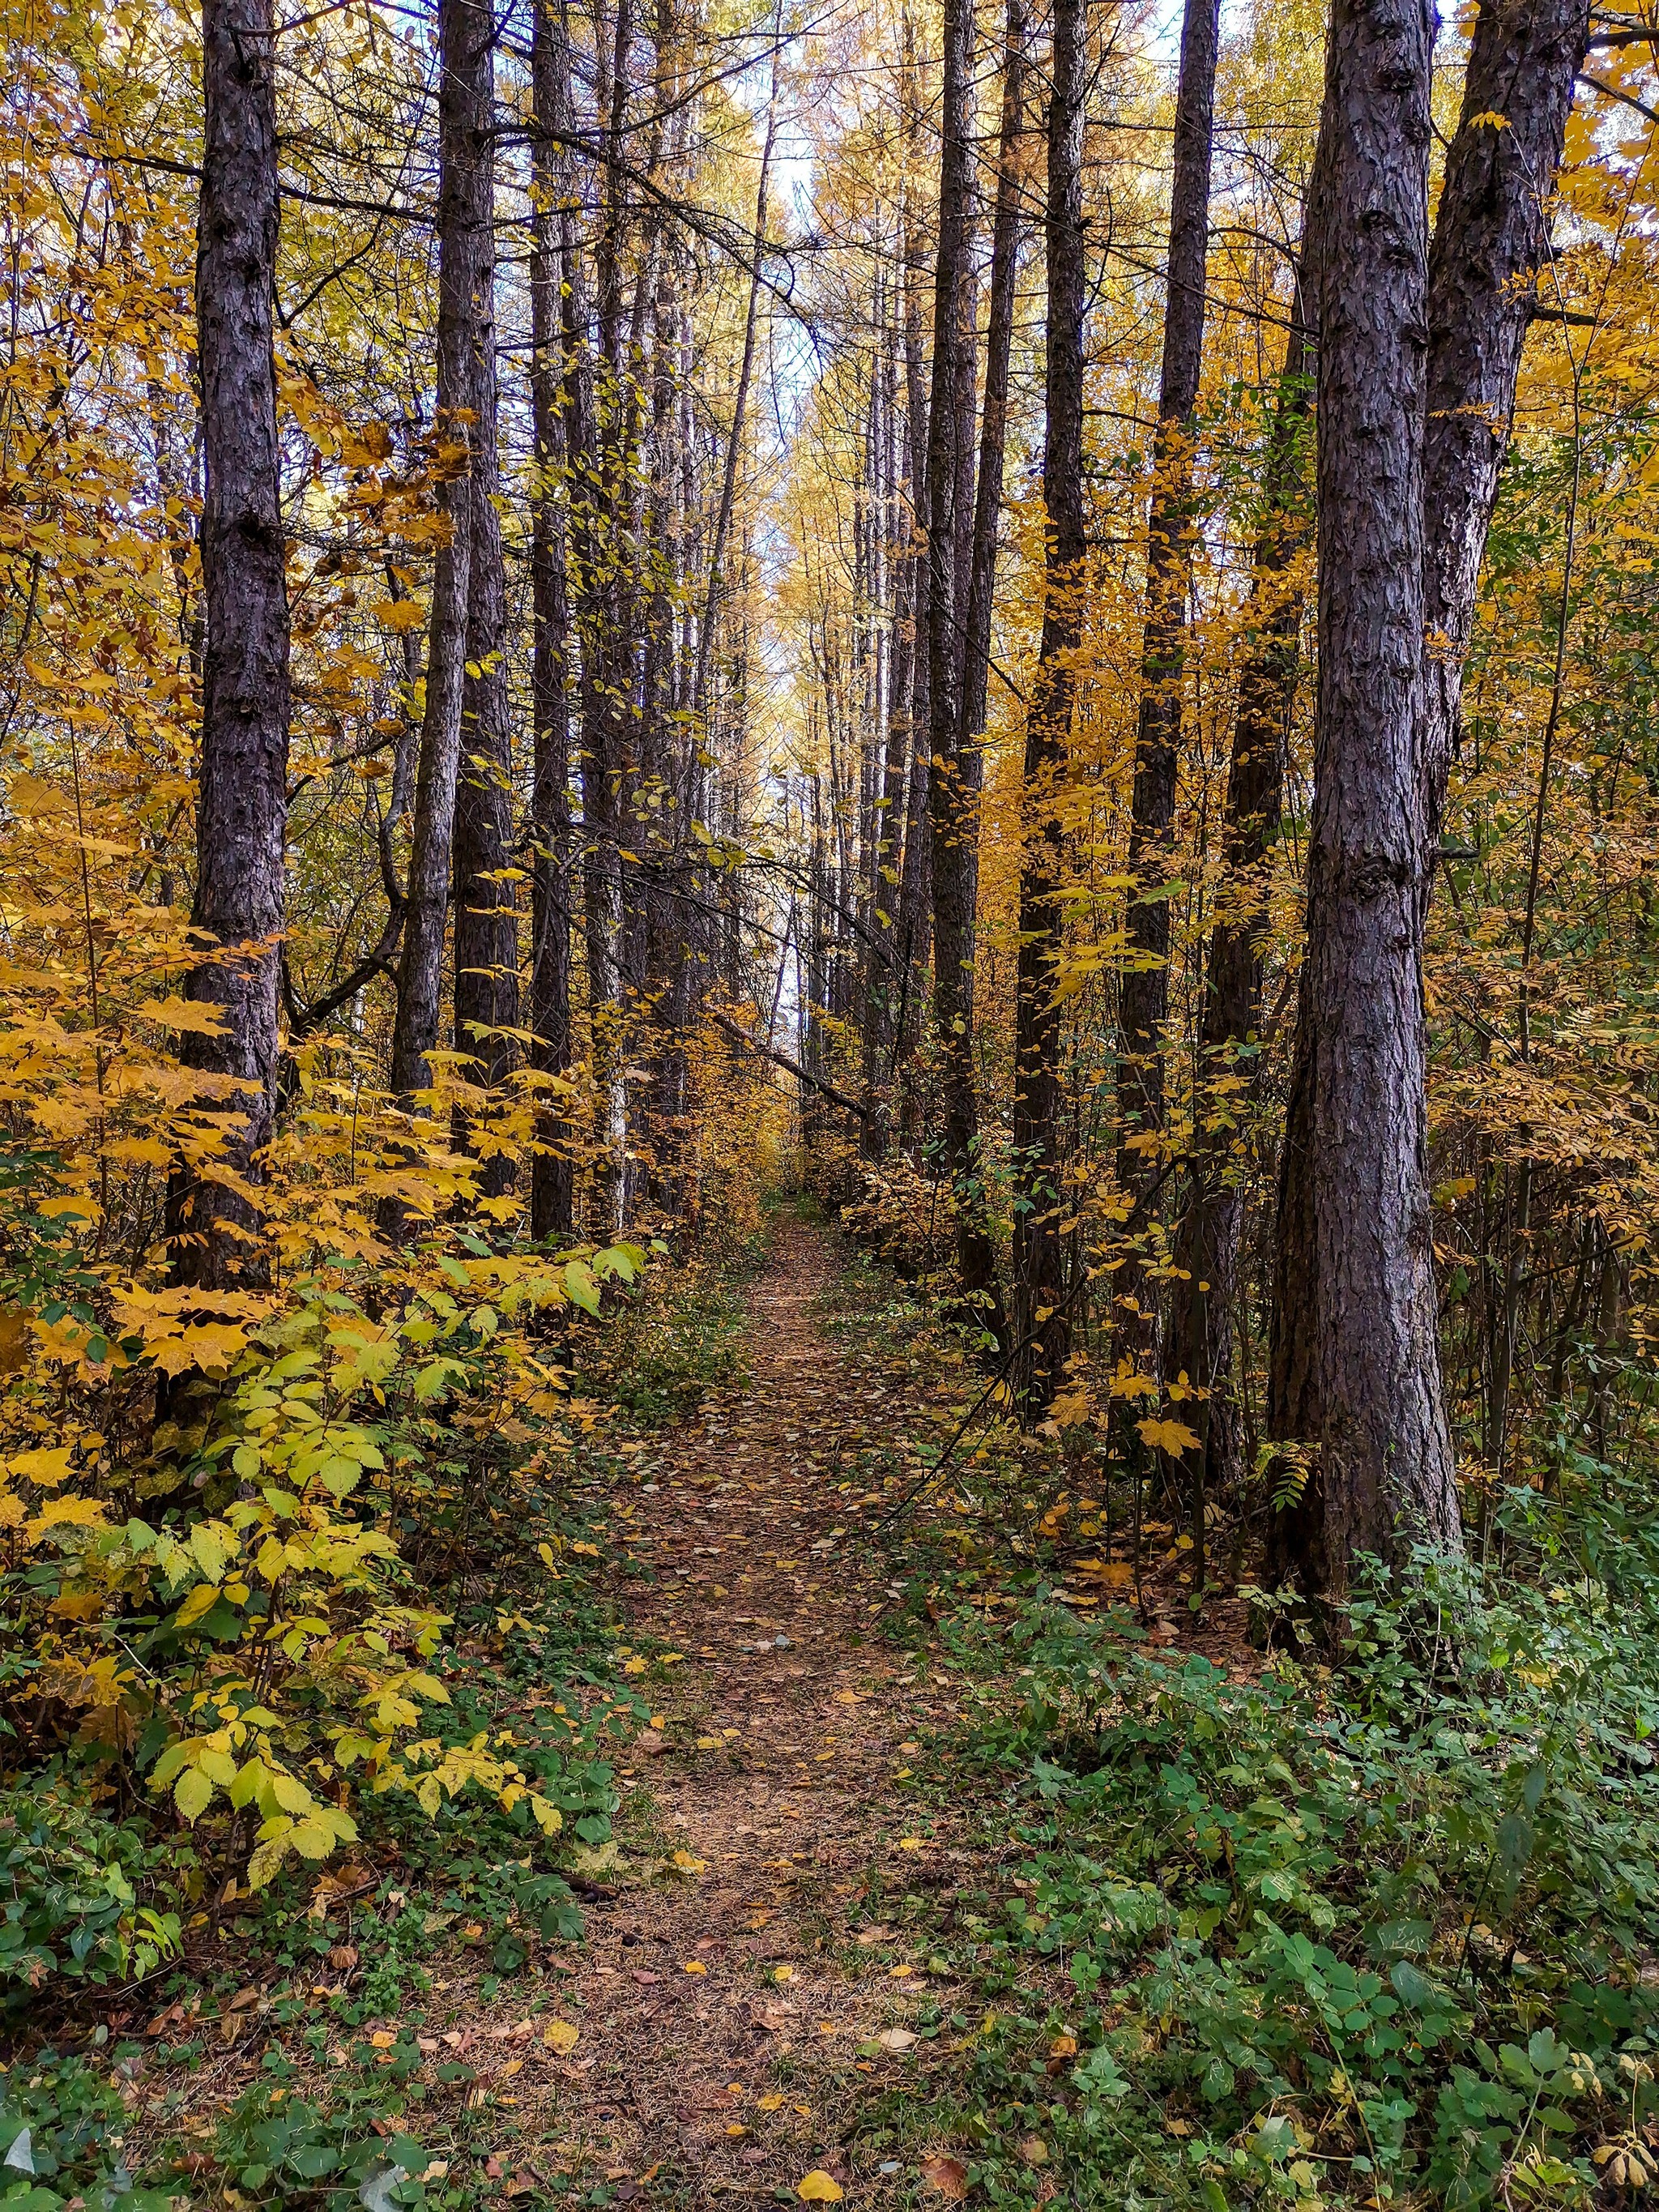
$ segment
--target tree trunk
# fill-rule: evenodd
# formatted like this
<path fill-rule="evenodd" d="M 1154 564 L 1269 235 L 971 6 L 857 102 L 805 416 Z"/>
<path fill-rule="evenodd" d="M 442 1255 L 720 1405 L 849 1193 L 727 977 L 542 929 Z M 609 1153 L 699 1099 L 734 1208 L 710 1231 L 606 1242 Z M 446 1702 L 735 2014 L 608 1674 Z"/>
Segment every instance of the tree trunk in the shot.
<path fill-rule="evenodd" d="M 1081 173 L 1086 57 L 1085 0 L 1054 0 L 1045 223 L 1047 305 L 1043 489 L 1047 529 L 1043 617 L 1037 669 L 1027 718 L 1024 777 L 1028 817 L 1020 879 L 1012 1132 L 1017 1184 L 1014 1246 L 1017 1339 L 1022 1347 L 1014 1377 L 1019 1401 L 1028 1415 L 1048 1407 L 1069 1349 L 1061 1239 L 1060 1020 L 1054 989 L 1063 927 L 1059 797 L 1067 759 L 1086 576 L 1083 440 L 1085 261 Z"/>
<path fill-rule="evenodd" d="M 964 727 L 965 615 L 969 578 L 962 555 L 973 497 L 964 483 L 963 448 L 970 477 L 975 337 L 969 276 L 970 169 L 968 106 L 972 55 L 973 0 L 944 0 L 939 230 L 927 454 L 930 752 L 929 819 L 933 848 L 933 887 L 934 1011 L 942 1062 L 945 1156 L 954 1188 L 956 1246 L 965 1313 L 1000 1343 L 1003 1322 L 978 1146 L 972 981 L 975 924 L 981 755 Z"/>
<path fill-rule="evenodd" d="M 494 293 L 493 164 L 487 137 L 481 149 L 480 206 L 487 210 L 476 266 L 472 332 L 474 376 L 467 628 L 453 865 L 455 891 L 453 1048 L 474 1061 L 473 1079 L 493 1092 L 502 1084 L 514 1064 L 520 1009 L 517 915 L 513 883 L 501 879 L 514 859 L 512 737 L 506 659 L 506 595 L 500 513 Z M 494 51 L 488 36 L 474 61 L 477 112 L 489 126 L 494 113 Z M 486 1160 L 479 1182 L 484 1196 L 499 1196 L 513 1184 L 512 1160 L 498 1152 Z M 465 1121 L 458 1119 L 457 1139 L 470 1149 L 476 1140 Z"/>
<path fill-rule="evenodd" d="M 1172 1382 L 1184 1376 L 1210 1394 L 1199 1406 L 1200 1445 L 1188 1470 L 1200 1563 L 1206 1498 L 1239 1481 L 1239 1425 L 1231 1383 L 1243 1198 L 1235 1165 L 1239 1084 L 1249 1070 L 1260 1018 L 1267 866 L 1280 830 L 1286 736 L 1297 689 L 1304 592 L 1289 572 L 1307 542 L 1304 450 L 1310 411 L 1310 344 L 1298 285 L 1264 474 L 1264 515 L 1255 548 L 1222 832 L 1224 878 L 1218 894 L 1221 910 L 1210 936 L 1200 1020 L 1189 1201 L 1177 1231 L 1164 1374 Z"/>
<path fill-rule="evenodd" d="M 1588 39 L 1589 0 L 1485 0 L 1476 19 L 1459 126 L 1449 147 L 1429 260 L 1427 420 L 1425 466 L 1426 698 L 1419 751 L 1425 822 L 1431 857 L 1423 887 L 1431 891 L 1450 765 L 1460 736 L 1462 671 L 1472 630 L 1479 575 L 1512 418 L 1517 374 L 1545 242 L 1547 200 L 1559 166 L 1575 76 Z"/>
<path fill-rule="evenodd" d="M 913 1146 L 918 1133 L 919 1104 L 912 1067 L 921 1023 L 920 976 L 927 962 L 931 940 L 933 840 L 929 802 L 931 720 L 928 663 L 930 564 L 927 553 L 930 527 L 927 458 L 929 434 L 922 319 L 923 242 L 913 199 L 907 191 L 903 217 L 903 339 L 909 502 L 914 536 L 908 578 L 913 638 L 906 708 L 909 736 L 903 843 L 895 951 L 896 998 L 894 1019 L 893 1073 L 901 1070 L 901 1131 Z M 913 21 L 907 6 L 903 15 L 901 91 L 907 147 L 913 166 L 921 163 L 921 114 Z"/>
<path fill-rule="evenodd" d="M 1404 1565 L 1414 1544 L 1460 1553 L 1462 1531 L 1439 1364 L 1426 1162 L 1425 1036 L 1421 964 L 1425 842 L 1418 750 L 1424 695 L 1423 451 L 1427 337 L 1426 206 L 1431 22 L 1424 0 L 1335 0 L 1322 116 L 1310 192 L 1307 258 L 1317 312 L 1318 677 L 1314 797 L 1309 837 L 1308 928 L 1279 1196 L 1270 1367 L 1270 1431 L 1313 1447 L 1314 1459 L 1298 1504 L 1275 1517 L 1275 1554 L 1317 1599 L 1341 1600 L 1364 1553 Z"/>
<path fill-rule="evenodd" d="M 986 724 L 997 551 L 1001 514 L 1008 411 L 1009 377 L 1021 219 L 1021 185 L 1017 149 L 1024 126 L 1026 19 L 1025 0 L 1008 0 L 999 157 L 994 227 L 977 486 L 974 516 L 971 572 L 967 596 L 963 721 L 965 739 L 981 736 Z"/>
<path fill-rule="evenodd" d="M 169 1224 L 178 1277 L 206 1290 L 260 1283 L 268 1276 L 257 1190 L 274 1121 L 279 1036 L 280 945 L 284 922 L 286 786 L 290 704 L 289 643 L 272 330 L 279 208 L 271 0 L 204 0 L 203 23 L 205 120 L 196 279 L 205 483 L 200 538 L 206 631 L 197 832 L 198 875 L 191 926 L 214 957 L 191 974 L 187 995 L 221 1015 L 218 1035 L 186 1034 L 183 1060 L 210 1080 L 203 1086 L 224 1117 L 225 1138 L 218 1152 L 174 1178 Z"/>
<path fill-rule="evenodd" d="M 531 1021 L 536 1069 L 547 1077 L 568 1078 L 573 1058 L 570 999 L 570 635 L 567 544 L 557 488 L 567 465 L 567 412 L 576 368 L 561 303 L 574 289 L 576 237 L 568 161 L 560 143 L 571 130 L 568 27 L 552 16 L 553 0 L 538 0 L 533 27 L 532 91 L 537 132 L 532 180 L 535 200 L 531 292 L 532 356 L 531 377 L 535 473 L 532 555 L 533 720 Z M 538 1110 L 538 1147 L 531 1169 L 531 1229 L 536 1240 L 568 1237 L 574 1232 L 572 1127 L 555 1094 L 543 1097 Z"/>
<path fill-rule="evenodd" d="M 1186 0 L 1175 125 L 1164 331 L 1147 551 L 1147 592 L 1128 858 L 1132 885 L 1125 928 L 1130 957 L 1121 978 L 1120 1115 L 1124 1135 L 1149 1135 L 1163 1122 L 1163 1031 L 1168 1012 L 1170 935 L 1170 892 L 1182 726 L 1188 610 L 1192 574 L 1193 422 L 1201 374 L 1218 0 Z M 1127 1182 L 1144 1177 L 1151 1159 L 1145 1149 L 1124 1150 L 1121 1172 Z"/>
<path fill-rule="evenodd" d="M 434 565 L 424 711 L 417 770 L 408 893 L 392 1051 L 392 1089 L 406 1103 L 431 1080 L 428 1058 L 439 1036 L 460 748 L 471 564 L 473 507 L 471 479 L 475 433 L 464 416 L 477 408 L 478 318 L 482 293 L 493 264 L 490 144 L 491 15 L 483 0 L 441 0 L 440 16 L 440 96 L 439 289 L 436 434 L 458 452 L 455 471 L 441 486 L 441 501 L 450 530 Z"/>

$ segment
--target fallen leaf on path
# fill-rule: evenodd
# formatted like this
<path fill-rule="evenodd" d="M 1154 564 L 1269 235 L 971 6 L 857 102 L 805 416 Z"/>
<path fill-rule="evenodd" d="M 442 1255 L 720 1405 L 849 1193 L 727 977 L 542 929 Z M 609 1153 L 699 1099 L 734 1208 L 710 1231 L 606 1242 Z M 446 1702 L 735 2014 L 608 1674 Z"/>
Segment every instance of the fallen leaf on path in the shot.
<path fill-rule="evenodd" d="M 652 1757 L 660 1756 L 666 1749 L 665 1741 L 660 1731 L 648 1728 L 641 1731 L 634 1740 L 634 1748 L 646 1756 Z"/>
<path fill-rule="evenodd" d="M 815 2169 L 805 2175 L 797 2186 L 796 2194 L 804 2201 L 831 2203 L 842 2201 L 844 2193 L 842 2188 L 829 2173 L 821 2169 Z"/>
<path fill-rule="evenodd" d="M 890 2052 L 901 2054 L 911 2049 L 918 2040 L 917 2034 L 902 2028 L 895 2027 L 881 2032 L 875 2039 Z"/>
<path fill-rule="evenodd" d="M 762 2097 L 757 2101 L 757 2109 L 763 2112 L 775 2112 L 782 2108 L 785 2100 L 782 2094 L 774 2093 Z"/>
<path fill-rule="evenodd" d="M 550 2050 L 561 2056 L 567 2055 L 576 2048 L 580 2039 L 580 2031 L 574 2024 L 562 2019 L 554 2019 L 545 2024 L 543 2030 L 543 2042 Z"/>
<path fill-rule="evenodd" d="M 860 1932 L 856 1939 L 858 1945 L 861 1948 L 868 1948 L 890 1941 L 894 1931 L 890 1928 L 881 1925 L 868 1926 Z"/>
<path fill-rule="evenodd" d="M 1131 1587 L 1134 1579 L 1134 1571 L 1132 1563 L 1093 1559 L 1085 1559 L 1076 1563 L 1076 1571 L 1115 1588 Z"/>
<path fill-rule="evenodd" d="M 707 1870 L 708 1862 L 688 1850 L 683 1849 L 674 1851 L 672 1863 L 675 1870 L 688 1876 L 696 1876 Z"/>
<path fill-rule="evenodd" d="M 1043 2139 L 1034 2134 L 1021 2140 L 1018 2148 L 1021 2159 L 1030 2166 L 1039 2166 L 1047 2163 L 1049 2154 L 1048 2146 Z"/>
<path fill-rule="evenodd" d="M 1055 2036 L 1050 2045 L 1050 2056 L 1056 2057 L 1068 2057 L 1075 2055 L 1079 2048 L 1076 2038 L 1069 2033 L 1061 2033 Z"/>
<path fill-rule="evenodd" d="M 780 1984 L 793 1978 L 794 1970 L 793 1966 L 788 1965 L 780 1965 L 775 1968 L 773 1977 L 774 1981 Z"/>
<path fill-rule="evenodd" d="M 962 2201 L 967 2194 L 967 2170 L 960 2160 L 944 2154 L 933 2154 L 921 2161 L 921 2173 L 933 2189 L 954 2201 Z"/>
<path fill-rule="evenodd" d="M 707 1966 L 702 1961 L 695 1960 L 683 1962 L 683 1971 L 688 1974 L 706 1975 L 708 1970 Z"/>

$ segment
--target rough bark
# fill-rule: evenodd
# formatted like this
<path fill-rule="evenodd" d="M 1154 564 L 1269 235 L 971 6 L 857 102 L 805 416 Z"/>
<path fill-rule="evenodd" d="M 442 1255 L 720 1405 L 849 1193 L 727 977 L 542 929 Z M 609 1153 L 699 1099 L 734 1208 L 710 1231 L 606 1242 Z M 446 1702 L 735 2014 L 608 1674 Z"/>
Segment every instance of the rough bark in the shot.
<path fill-rule="evenodd" d="M 458 770 L 460 757 L 472 544 L 471 431 L 465 417 L 477 404 L 477 312 L 487 272 L 492 265 L 490 183 L 491 16 L 483 0 L 442 0 L 440 14 L 440 93 L 439 293 L 437 335 L 437 431 L 455 456 L 440 496 L 450 532 L 434 562 L 424 711 L 417 767 L 408 892 L 392 1064 L 392 1089 L 405 1101 L 431 1081 L 428 1057 L 439 1035 L 448 918 Z"/>
<path fill-rule="evenodd" d="M 271 324 L 279 210 L 271 0 L 205 0 L 203 19 L 205 121 L 196 281 L 205 480 L 200 541 L 206 630 L 192 927 L 210 957 L 191 975 L 187 995 L 220 1014 L 217 1035 L 187 1034 L 183 1059 L 209 1079 L 204 1088 L 224 1131 L 215 1157 L 174 1177 L 170 1225 L 179 1279 L 208 1290 L 260 1282 L 267 1273 L 258 1191 L 275 1113 L 279 1037 L 280 943 L 284 923 L 286 783 L 290 705 L 289 639 Z"/>
<path fill-rule="evenodd" d="M 1479 575 L 1511 424 L 1519 364 L 1545 246 L 1547 200 L 1559 166 L 1576 72 L 1587 48 L 1589 0 L 1486 0 L 1476 18 L 1459 125 L 1449 150 L 1429 260 L 1427 420 L 1425 469 L 1426 695 L 1419 751 L 1425 821 L 1432 854 L 1438 848 L 1449 767 L 1459 742 L 1462 665 L 1472 630 Z"/>
<path fill-rule="evenodd" d="M 1318 677 L 1314 797 L 1309 836 L 1308 927 L 1279 1195 L 1270 1365 L 1270 1430 L 1311 1446 L 1314 1463 L 1297 1507 L 1275 1516 L 1276 1551 L 1316 1597 L 1341 1598 L 1362 1553 L 1402 1563 L 1418 1542 L 1455 1553 L 1462 1544 L 1453 1455 L 1441 1384 L 1426 1163 L 1425 1040 L 1421 962 L 1425 836 L 1418 750 L 1424 691 L 1423 455 L 1427 341 L 1427 176 L 1431 21 L 1425 0 L 1335 0 L 1322 116 L 1310 193 L 1308 258 L 1317 315 Z"/>
<path fill-rule="evenodd" d="M 1027 719 L 1024 774 L 1027 823 L 1020 877 L 1012 1133 L 1017 1186 L 1014 1232 L 1016 1389 L 1028 1415 L 1051 1401 L 1069 1348 L 1061 1234 L 1060 1024 L 1053 987 L 1062 935 L 1059 791 L 1066 769 L 1076 683 L 1075 654 L 1081 635 L 1086 556 L 1083 453 L 1085 264 L 1081 176 L 1086 50 L 1085 0 L 1055 0 L 1053 23 L 1045 222 L 1047 300 L 1043 489 L 1047 528 L 1043 615 L 1038 662 Z"/>
<path fill-rule="evenodd" d="M 941 1060 L 945 1151 L 955 1195 L 955 1243 L 965 1310 L 1000 1343 L 1003 1322 L 978 1145 L 972 979 L 975 929 L 981 755 L 964 723 L 965 617 L 969 579 L 964 551 L 971 544 L 971 438 L 975 380 L 973 300 L 969 275 L 971 167 L 968 112 L 973 26 L 972 0 L 944 0 L 939 203 L 927 457 L 930 752 L 929 820 L 933 848 L 933 889 L 934 1012 Z"/>
<path fill-rule="evenodd" d="M 1129 958 L 1121 980 L 1120 1115 L 1125 1135 L 1155 1132 L 1163 1121 L 1162 1036 L 1168 1010 L 1170 923 L 1169 896 L 1182 730 L 1188 608 L 1192 573 L 1193 423 L 1201 372 L 1218 0 L 1186 0 L 1175 124 L 1165 316 L 1148 538 L 1146 598 L 1128 860 L 1133 886 L 1125 921 Z M 1121 1171 L 1133 1181 L 1146 1170 L 1147 1153 L 1124 1151 Z"/>
<path fill-rule="evenodd" d="M 507 608 L 501 524 L 494 300 L 495 262 L 493 219 L 483 226 L 476 268 L 472 322 L 474 419 L 471 429 L 468 608 L 453 842 L 454 925 L 453 1043 L 457 1052 L 470 1056 L 471 1080 L 493 1091 L 514 1065 L 520 1016 L 517 918 L 514 885 L 501 878 L 514 860 L 512 735 L 506 659 Z M 494 112 L 494 49 L 489 40 L 474 58 L 476 109 L 489 123 Z M 485 1195 L 500 1195 L 514 1179 L 511 1158 L 495 1152 L 485 1161 L 479 1182 Z M 480 202 L 493 215 L 493 167 L 484 140 Z M 470 1148 L 476 1140 L 468 1124 L 458 1121 L 457 1137 Z"/>
<path fill-rule="evenodd" d="M 1264 473 L 1262 518 L 1255 544 L 1222 830 L 1224 876 L 1206 961 L 1188 1205 L 1178 1228 L 1164 1368 L 1168 1380 L 1186 1376 L 1211 1395 L 1200 1403 L 1200 1448 L 1188 1471 L 1196 1517 L 1201 1522 L 1205 1498 L 1239 1480 L 1239 1420 L 1231 1384 L 1243 1194 L 1231 1166 L 1237 1131 L 1237 1091 L 1218 1094 L 1211 1088 L 1218 1079 L 1231 1085 L 1249 1075 L 1261 1011 L 1267 869 L 1281 826 L 1285 739 L 1297 690 L 1304 593 L 1291 573 L 1305 544 L 1311 519 L 1304 495 L 1304 450 L 1310 412 L 1310 343 L 1297 289 Z"/>
<path fill-rule="evenodd" d="M 536 1069 L 549 1077 L 568 1077 L 573 1060 L 570 995 L 570 632 L 568 552 L 558 486 L 567 462 L 567 410 L 576 368 L 561 303 L 574 291 L 576 240 L 570 181 L 560 147 L 571 128 L 568 32 L 551 0 L 537 0 L 532 37 L 532 93 L 537 132 L 532 181 L 535 201 L 531 292 L 532 358 L 531 376 L 535 478 L 532 553 L 533 716 L 531 1023 Z M 574 1234 L 574 1182 L 569 1121 L 552 1093 L 538 1108 L 538 1145 L 531 1175 L 531 1234 L 540 1241 Z"/>

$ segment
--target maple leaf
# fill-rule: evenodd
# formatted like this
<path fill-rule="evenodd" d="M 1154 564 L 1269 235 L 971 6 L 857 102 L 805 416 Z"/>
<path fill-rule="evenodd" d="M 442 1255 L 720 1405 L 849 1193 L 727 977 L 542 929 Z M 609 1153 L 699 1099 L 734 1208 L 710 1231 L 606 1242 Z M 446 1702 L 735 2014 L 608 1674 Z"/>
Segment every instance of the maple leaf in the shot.
<path fill-rule="evenodd" d="M 1137 1423 L 1137 1429 L 1142 1439 L 1149 1447 L 1178 1456 L 1198 1447 L 1200 1439 L 1182 1424 L 1170 1419 L 1151 1419 Z"/>

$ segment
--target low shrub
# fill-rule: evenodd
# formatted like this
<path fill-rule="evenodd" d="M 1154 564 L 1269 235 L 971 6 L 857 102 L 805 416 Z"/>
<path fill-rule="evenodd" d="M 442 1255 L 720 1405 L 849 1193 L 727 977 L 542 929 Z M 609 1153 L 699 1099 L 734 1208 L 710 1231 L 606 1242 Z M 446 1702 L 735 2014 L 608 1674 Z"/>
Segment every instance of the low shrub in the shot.
<path fill-rule="evenodd" d="M 1282 1662 L 1253 1680 L 1144 1648 L 1127 1618 L 1086 1624 L 1052 1607 L 1034 1608 L 1020 1630 L 1024 1703 L 977 1737 L 977 1756 L 1018 1773 L 1030 1856 L 991 1954 L 993 1985 L 1023 1994 L 1028 2028 L 1049 2039 L 1031 2058 L 1017 2036 L 993 2039 L 981 2058 L 987 2100 L 1048 2130 L 1074 2172 L 1073 2202 L 1316 2203 L 1322 2197 L 1469 2205 L 1583 2200 L 1600 2185 L 1634 2189 L 1659 2167 L 1659 1783 L 1650 1747 L 1659 1707 L 1655 1582 L 1620 1589 L 1580 1566 L 1571 1581 L 1492 1583 L 1464 1596 L 1455 1646 L 1376 1584 L 1351 1607 L 1351 1661 L 1340 1674 Z M 1042 2021 L 1030 2009 L 1032 1982 L 1049 2001 Z M 1548 1535 L 1523 1530 L 1534 1557 Z"/>

